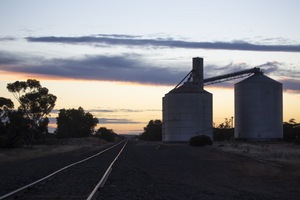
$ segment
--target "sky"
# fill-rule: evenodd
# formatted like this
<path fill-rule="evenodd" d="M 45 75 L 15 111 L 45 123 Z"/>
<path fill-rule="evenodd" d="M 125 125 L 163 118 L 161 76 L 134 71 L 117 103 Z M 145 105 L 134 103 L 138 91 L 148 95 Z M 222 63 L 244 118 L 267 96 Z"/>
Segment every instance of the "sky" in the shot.
<path fill-rule="evenodd" d="M 151 0 L 104 1 L 100 0 L 0 0 L 0 96 L 13 99 L 13 95 L 7 91 L 6 85 L 19 80 L 36 79 L 40 81 L 42 86 L 48 88 L 50 93 L 59 97 L 50 118 L 50 131 L 54 130 L 59 109 L 82 108 L 99 119 L 98 127 L 106 127 L 120 134 L 130 133 L 139 134 L 150 120 L 162 119 L 162 97 L 175 87 L 192 68 L 192 57 L 204 57 L 204 77 L 206 78 L 251 68 L 260 67 L 268 77 L 283 83 L 283 120 L 287 121 L 292 118 L 300 123 L 300 12 L 300 0 L 254 0 L 250 1 L 230 0 Z M 216 126 L 234 115 L 234 84 L 242 80 L 240 79 L 204 87 L 213 94 L 213 120 Z M 18 103 L 14 100 L 16 108 Z"/>

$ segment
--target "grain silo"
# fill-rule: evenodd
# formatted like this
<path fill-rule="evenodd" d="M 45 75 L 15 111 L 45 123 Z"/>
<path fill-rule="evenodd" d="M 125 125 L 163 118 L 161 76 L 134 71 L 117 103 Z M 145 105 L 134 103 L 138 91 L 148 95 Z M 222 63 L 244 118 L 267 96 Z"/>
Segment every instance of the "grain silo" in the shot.
<path fill-rule="evenodd" d="M 282 103 L 282 84 L 266 76 L 262 72 L 253 75 L 250 77 L 242 81 L 235 84 L 235 138 L 245 139 L 252 140 L 258 140 L 283 139 L 283 121 L 282 114 L 283 110 Z"/>
<path fill-rule="evenodd" d="M 191 137 L 198 135 L 207 135 L 212 138 L 212 94 L 204 90 L 203 89 L 203 58 L 193 58 L 193 69 L 191 72 L 191 79 L 180 86 L 172 90 L 163 97 L 163 141 L 168 142 L 182 142 L 189 141 Z"/>

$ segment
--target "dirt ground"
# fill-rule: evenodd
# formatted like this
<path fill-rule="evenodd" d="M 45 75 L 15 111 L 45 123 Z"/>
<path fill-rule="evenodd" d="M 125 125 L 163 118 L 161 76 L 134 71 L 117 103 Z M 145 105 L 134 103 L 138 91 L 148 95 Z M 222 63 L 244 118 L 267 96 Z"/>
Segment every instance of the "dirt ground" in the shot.
<path fill-rule="evenodd" d="M 166 199 L 205 199 L 223 200 L 240 199 L 261 199 L 265 200 L 284 199 L 299 199 L 300 191 L 300 168 L 299 161 L 295 162 L 284 162 L 273 160 L 267 161 L 250 157 L 251 150 L 244 152 L 243 144 L 227 144 L 217 143 L 212 147 L 192 147 L 186 144 L 169 144 L 150 142 L 143 142 L 130 142 L 122 155 L 116 164 L 105 186 L 100 192 L 98 199 Z M 253 149 L 257 144 L 251 144 Z"/>
<path fill-rule="evenodd" d="M 33 147 L 29 148 L 23 148 L 5 149 L 1 149 L 0 147 L 0 165 L 9 162 L 27 159 L 30 159 L 44 156 L 51 155 L 60 154 L 60 153 L 73 151 L 81 148 L 85 146 L 93 146 L 106 144 L 107 142 L 103 140 L 100 140 L 96 138 L 85 138 L 77 139 L 73 138 L 75 139 L 69 139 L 64 141 L 54 142 L 59 144 L 51 145 L 34 145 Z"/>
<path fill-rule="evenodd" d="M 228 152 L 251 159 L 256 161 L 261 165 L 250 165 L 247 163 L 243 163 L 240 167 L 248 174 L 252 176 L 262 176 L 275 177 L 283 179 L 289 177 L 290 179 L 297 178 L 300 180 L 300 146 L 292 143 L 280 142 L 222 142 L 216 142 L 213 147 L 224 152 Z"/>
<path fill-rule="evenodd" d="M 285 163 L 297 166 L 300 164 L 300 145 L 295 145 L 291 143 L 279 142 L 254 142 L 250 143 L 242 142 L 234 142 L 230 141 L 228 142 L 214 142 L 213 147 L 221 151 L 228 152 L 244 156 L 253 157 L 253 159 L 261 159 L 261 160 L 276 164 L 277 163 Z M 63 142 L 65 144 L 47 145 L 36 145 L 31 148 L 0 149 L 0 164 L 11 161 L 25 159 L 33 158 L 37 157 L 71 151 L 87 146 L 102 145 L 107 143 L 106 141 L 102 140 L 99 141 L 97 138 L 85 138 L 77 139 L 73 138 Z"/>
<path fill-rule="evenodd" d="M 300 145 L 296 145 L 292 143 L 280 142 L 215 142 L 213 146 L 218 149 L 222 151 L 234 153 L 240 155 L 247 156 L 262 162 L 266 162 L 270 164 L 279 164 L 277 165 L 285 164 L 296 165 L 297 167 L 300 163 Z"/>
<path fill-rule="evenodd" d="M 100 192 L 99 199 L 223 199 L 299 199 L 300 193 L 300 147 L 287 143 L 263 143 L 227 142 L 215 142 L 213 146 L 203 147 L 192 147 L 187 144 L 173 144 L 158 142 L 130 141 L 124 152 L 116 163 L 105 186 Z M 80 148 L 99 148 L 97 138 L 70 140 L 66 145 L 36 146 L 30 149 L 0 149 L 0 168 L 6 171 L 1 179 L 5 180 L 10 177 L 9 185 L 14 185 L 13 173 L 18 179 L 17 183 L 22 183 L 22 176 L 30 177 L 32 171 L 38 172 L 48 170 L 55 164 L 59 163 L 59 155 L 81 153 Z M 60 159 L 61 163 L 66 159 Z M 47 168 L 41 167 L 47 165 Z"/>

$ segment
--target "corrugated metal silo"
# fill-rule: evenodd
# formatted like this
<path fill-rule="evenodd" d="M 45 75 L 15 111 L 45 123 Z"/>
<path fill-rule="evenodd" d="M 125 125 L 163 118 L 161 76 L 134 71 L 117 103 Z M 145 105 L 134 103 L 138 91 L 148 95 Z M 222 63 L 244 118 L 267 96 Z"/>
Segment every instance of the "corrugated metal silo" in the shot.
<path fill-rule="evenodd" d="M 181 86 L 177 88 L 172 90 L 163 97 L 163 141 L 168 142 L 178 142 L 189 141 L 191 137 L 198 135 L 207 135 L 212 138 L 212 94 L 204 90 L 203 89 L 203 58 L 193 58 L 193 66 L 192 77 L 194 79 L 190 82 L 186 82 Z"/>
<path fill-rule="evenodd" d="M 282 114 L 283 110 L 282 103 L 282 84 L 266 76 L 261 73 L 257 73 L 246 79 L 240 82 L 235 84 L 235 138 L 239 138 L 253 140 L 283 139 L 283 121 Z"/>

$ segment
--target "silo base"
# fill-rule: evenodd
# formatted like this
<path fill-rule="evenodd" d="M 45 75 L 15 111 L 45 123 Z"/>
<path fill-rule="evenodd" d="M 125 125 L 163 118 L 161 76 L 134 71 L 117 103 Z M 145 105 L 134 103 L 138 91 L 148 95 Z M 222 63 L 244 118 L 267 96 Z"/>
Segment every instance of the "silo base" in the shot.
<path fill-rule="evenodd" d="M 195 93 L 170 93 L 166 95 L 163 99 L 163 135 L 162 140 L 165 142 L 187 142 L 193 137 L 199 135 L 207 135 L 212 139 L 213 132 L 212 123 L 212 94 L 205 91 Z"/>

